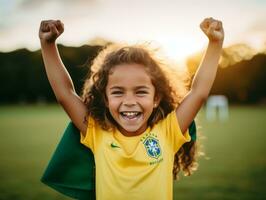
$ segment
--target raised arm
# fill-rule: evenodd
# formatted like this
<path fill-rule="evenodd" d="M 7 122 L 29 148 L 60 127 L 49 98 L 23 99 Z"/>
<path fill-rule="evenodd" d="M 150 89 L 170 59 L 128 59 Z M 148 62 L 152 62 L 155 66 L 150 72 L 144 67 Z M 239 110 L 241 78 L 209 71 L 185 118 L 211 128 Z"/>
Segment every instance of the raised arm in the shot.
<path fill-rule="evenodd" d="M 64 25 L 58 20 L 49 20 L 45 21 L 42 21 L 40 27 L 39 31 L 39 35 L 41 46 L 43 59 L 47 76 L 49 81 L 57 100 L 62 106 L 73 122 L 79 130 L 83 133 L 85 133 L 87 126 L 84 120 L 87 113 L 85 104 L 76 93 L 70 76 L 61 60 L 55 41 L 64 31 Z"/>
<path fill-rule="evenodd" d="M 182 132 L 184 133 L 187 129 L 194 118 L 207 98 L 214 82 L 218 66 L 218 62 L 220 57 L 224 37 L 224 33 L 222 25 L 222 22 L 219 21 L 212 18 L 207 18 L 202 22 L 200 26 L 202 30 L 209 39 L 209 43 L 207 49 L 199 67 L 193 79 L 191 88 L 189 92 L 182 101 L 176 111 L 178 121 Z"/>

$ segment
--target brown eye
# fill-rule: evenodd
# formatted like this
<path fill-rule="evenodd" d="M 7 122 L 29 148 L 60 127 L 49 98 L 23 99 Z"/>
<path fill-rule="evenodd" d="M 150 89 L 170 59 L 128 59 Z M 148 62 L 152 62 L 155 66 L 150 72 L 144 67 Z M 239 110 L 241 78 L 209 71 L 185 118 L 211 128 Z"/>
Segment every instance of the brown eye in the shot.
<path fill-rule="evenodd" d="M 140 90 L 135 93 L 140 96 L 144 96 L 144 95 L 148 94 L 148 91 L 144 90 Z"/>
<path fill-rule="evenodd" d="M 112 90 L 111 95 L 120 96 L 124 93 L 121 91 L 113 91 Z"/>

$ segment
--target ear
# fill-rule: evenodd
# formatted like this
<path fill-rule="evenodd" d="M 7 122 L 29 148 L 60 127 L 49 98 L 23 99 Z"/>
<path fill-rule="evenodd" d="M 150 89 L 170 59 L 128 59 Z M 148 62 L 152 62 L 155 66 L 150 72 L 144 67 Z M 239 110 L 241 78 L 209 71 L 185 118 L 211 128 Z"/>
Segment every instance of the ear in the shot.
<path fill-rule="evenodd" d="M 159 105 L 161 100 L 161 96 L 157 95 L 154 97 L 154 108 L 157 108 Z"/>

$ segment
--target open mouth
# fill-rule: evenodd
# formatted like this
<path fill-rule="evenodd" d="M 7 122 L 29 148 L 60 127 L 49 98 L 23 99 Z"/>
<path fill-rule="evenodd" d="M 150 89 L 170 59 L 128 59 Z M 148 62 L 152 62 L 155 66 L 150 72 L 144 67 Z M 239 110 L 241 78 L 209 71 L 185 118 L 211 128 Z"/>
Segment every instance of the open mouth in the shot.
<path fill-rule="evenodd" d="M 141 116 L 142 112 L 132 111 L 123 111 L 125 112 L 120 112 L 120 115 L 125 119 L 131 120 L 134 119 L 139 118 L 137 117 Z"/>

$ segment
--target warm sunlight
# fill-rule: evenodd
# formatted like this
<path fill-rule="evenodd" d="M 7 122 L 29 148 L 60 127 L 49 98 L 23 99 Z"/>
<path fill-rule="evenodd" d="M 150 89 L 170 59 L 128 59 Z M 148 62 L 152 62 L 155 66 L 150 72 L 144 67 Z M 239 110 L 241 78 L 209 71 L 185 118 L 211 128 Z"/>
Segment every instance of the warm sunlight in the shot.
<path fill-rule="evenodd" d="M 177 40 L 170 40 L 160 41 L 160 43 L 161 43 L 166 55 L 170 57 L 172 59 L 178 61 L 182 61 L 188 57 L 190 55 L 202 49 L 203 45 L 204 45 L 204 41 L 192 41 L 191 38 L 187 38 L 183 37 L 185 38 L 180 38 Z"/>
<path fill-rule="evenodd" d="M 173 60 L 173 61 L 177 62 L 179 67 L 185 67 L 185 63 L 187 58 L 192 55 L 204 49 L 207 44 L 206 45 L 206 40 L 204 40 L 204 35 L 200 38 L 189 36 L 180 35 L 173 38 L 160 38 L 156 41 L 162 46 L 162 49 L 166 56 Z"/>

